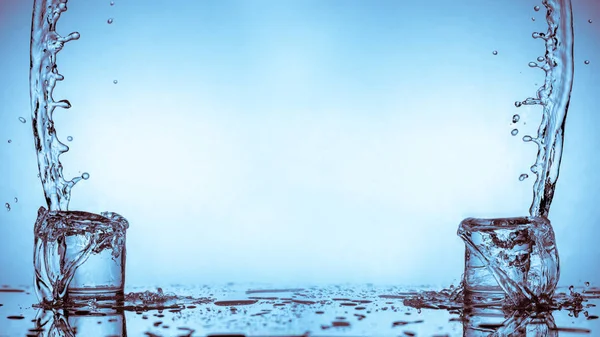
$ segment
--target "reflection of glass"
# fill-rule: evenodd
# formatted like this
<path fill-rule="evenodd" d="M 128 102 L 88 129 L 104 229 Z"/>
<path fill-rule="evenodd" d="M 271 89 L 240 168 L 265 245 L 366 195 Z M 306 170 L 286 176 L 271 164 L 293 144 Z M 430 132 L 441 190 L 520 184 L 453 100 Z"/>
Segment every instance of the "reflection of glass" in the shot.
<path fill-rule="evenodd" d="M 464 240 L 466 247 L 464 282 L 466 299 L 476 303 L 485 301 L 487 295 L 492 294 L 495 299 L 502 288 L 508 299 L 515 305 L 532 302 L 538 303 L 543 302 L 552 295 L 558 282 L 559 272 L 559 264 L 553 231 L 549 221 L 545 218 L 539 217 L 522 217 L 520 218 L 478 219 L 471 218 L 465 219 L 459 226 L 458 235 Z"/>
<path fill-rule="evenodd" d="M 70 337 L 73 336 L 82 336 L 91 337 L 100 336 L 104 337 L 109 336 L 126 336 L 126 322 L 123 311 L 108 309 L 99 311 L 96 309 L 92 315 L 87 312 L 81 311 L 49 310 L 40 310 L 36 319 L 36 329 L 41 330 L 39 337 L 60 336 Z"/>
<path fill-rule="evenodd" d="M 548 313 L 536 316 L 529 315 L 515 312 L 507 315 L 498 309 L 482 308 L 473 308 L 465 311 L 463 323 L 463 337 L 555 337 L 559 335 L 552 314 Z"/>

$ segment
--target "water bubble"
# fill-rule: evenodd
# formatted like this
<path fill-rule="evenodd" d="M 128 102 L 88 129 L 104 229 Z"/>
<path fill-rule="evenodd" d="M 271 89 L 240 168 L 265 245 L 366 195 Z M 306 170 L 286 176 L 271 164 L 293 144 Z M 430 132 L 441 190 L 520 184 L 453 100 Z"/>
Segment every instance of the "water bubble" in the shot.
<path fill-rule="evenodd" d="M 495 50 L 491 53 L 494 55 L 498 55 L 498 51 Z"/>
<path fill-rule="evenodd" d="M 534 6 L 534 9 L 536 12 L 540 10 L 540 6 L 536 6 L 538 5 Z"/>
<path fill-rule="evenodd" d="M 81 178 L 85 180 L 89 179 L 90 175 L 88 174 L 90 173 L 84 172 L 81 177 Z"/>
<path fill-rule="evenodd" d="M 534 62 L 529 62 L 528 65 L 530 67 L 535 68 L 533 67 L 538 67 L 538 64 Z"/>
<path fill-rule="evenodd" d="M 531 136 L 527 135 L 523 137 L 523 141 L 525 142 L 529 142 L 533 140 L 533 138 Z"/>
<path fill-rule="evenodd" d="M 518 129 L 514 129 L 511 131 L 511 135 L 516 136 L 518 133 Z"/>
<path fill-rule="evenodd" d="M 589 60 L 585 60 L 584 63 L 585 64 L 587 65 L 591 63 L 590 62 Z"/>
<path fill-rule="evenodd" d="M 13 142 L 12 141 L 11 139 L 8 139 L 8 142 L 9 144 Z"/>
<path fill-rule="evenodd" d="M 14 202 L 17 203 L 18 203 L 18 198 L 16 197 L 14 197 Z"/>
<path fill-rule="evenodd" d="M 519 181 L 523 181 L 529 177 L 528 174 L 521 174 L 519 177 Z"/>
<path fill-rule="evenodd" d="M 522 106 L 522 102 L 518 101 L 515 101 L 514 105 L 518 108 Z"/>
<path fill-rule="evenodd" d="M 67 139 L 68 141 L 72 141 L 73 139 L 73 137 L 72 136 L 68 136 Z"/>
<path fill-rule="evenodd" d="M 107 21 L 108 24 L 112 24 L 113 22 L 113 18 L 109 18 Z"/>
<path fill-rule="evenodd" d="M 542 62 L 546 60 L 545 59 L 543 56 L 539 56 L 537 59 L 538 62 Z"/>
<path fill-rule="evenodd" d="M 520 119 L 520 115 L 516 114 L 514 116 L 513 114 L 512 121 L 513 123 L 517 123 Z"/>
<path fill-rule="evenodd" d="M 7 210 L 8 211 L 12 210 L 11 209 L 11 207 L 9 203 L 5 203 L 5 207 Z"/>
<path fill-rule="evenodd" d="M 113 83 L 116 84 L 118 83 L 118 80 L 115 79 L 114 81 L 113 79 Z"/>
<path fill-rule="evenodd" d="M 26 123 L 26 119 L 22 117 L 20 117 L 18 118 L 21 123 Z"/>

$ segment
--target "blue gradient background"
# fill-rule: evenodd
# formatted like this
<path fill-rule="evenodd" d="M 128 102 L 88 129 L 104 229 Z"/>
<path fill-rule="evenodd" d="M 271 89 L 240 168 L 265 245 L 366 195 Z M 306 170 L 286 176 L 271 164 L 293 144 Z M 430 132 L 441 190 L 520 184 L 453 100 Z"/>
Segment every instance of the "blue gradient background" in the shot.
<path fill-rule="evenodd" d="M 462 273 L 464 245 L 455 232 L 463 217 L 525 216 L 531 201 L 533 176 L 521 183 L 517 178 L 533 164 L 537 147 L 521 142 L 522 135 L 535 133 L 541 112 L 539 107 L 514 108 L 513 102 L 533 95 L 543 80 L 543 71 L 526 66 L 544 51 L 542 41 L 530 38 L 534 30 L 546 31 L 543 11 L 535 12 L 533 0 L 388 1 L 322 0 L 156 1 L 140 0 L 92 1 L 72 0 L 57 27 L 62 35 L 79 30 L 82 39 L 69 43 L 59 55 L 59 71 L 67 78 L 56 87 L 55 99 L 69 99 L 74 108 L 54 113 L 59 137 L 72 148 L 62 158 L 67 178 L 89 171 L 91 178 L 74 187 L 71 210 L 115 211 L 129 218 L 127 280 L 128 285 L 191 284 L 234 281 L 289 283 L 304 282 L 361 282 L 435 286 L 456 283 Z M 598 169 L 600 81 L 600 4 L 592 0 L 574 0 L 576 74 L 568 120 L 562 169 L 551 214 L 560 253 L 563 285 L 600 282 L 598 230 L 600 173 Z M 1 87 L 0 95 L 0 202 L 11 202 L 11 212 L 0 209 L 0 284 L 32 284 L 33 225 L 38 207 L 44 204 L 33 147 L 28 92 L 29 42 L 32 1 L 4 0 L 0 4 Z M 519 112 L 522 117 L 517 138 L 510 135 L 512 114 Z M 28 124 L 19 123 L 18 116 L 26 116 Z"/>

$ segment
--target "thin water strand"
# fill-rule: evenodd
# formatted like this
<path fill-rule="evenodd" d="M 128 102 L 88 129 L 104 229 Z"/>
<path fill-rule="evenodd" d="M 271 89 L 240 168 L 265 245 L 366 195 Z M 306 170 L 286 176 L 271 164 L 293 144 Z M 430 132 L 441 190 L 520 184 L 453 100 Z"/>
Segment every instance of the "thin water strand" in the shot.
<path fill-rule="evenodd" d="M 61 81 L 65 78 L 57 71 L 57 55 L 67 42 L 79 39 L 79 33 L 74 32 L 64 37 L 56 33 L 56 25 L 61 14 L 67 10 L 67 0 L 35 0 L 34 4 L 30 45 L 30 92 L 32 124 L 39 171 L 47 205 L 51 211 L 68 210 L 71 189 L 82 177 L 76 177 L 71 180 L 65 180 L 62 172 L 63 168 L 59 158 L 61 154 L 67 152 L 69 148 L 58 139 L 54 125 L 53 114 L 57 107 L 67 109 L 72 106 L 68 100 L 55 100 L 52 95 L 57 81 Z"/>

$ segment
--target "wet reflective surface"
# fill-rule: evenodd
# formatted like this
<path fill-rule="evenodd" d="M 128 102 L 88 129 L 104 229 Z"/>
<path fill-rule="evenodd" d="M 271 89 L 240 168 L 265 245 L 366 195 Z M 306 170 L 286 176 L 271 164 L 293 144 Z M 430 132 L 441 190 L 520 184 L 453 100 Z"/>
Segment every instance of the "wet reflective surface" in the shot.
<path fill-rule="evenodd" d="M 195 287 L 163 286 L 164 295 L 155 287 L 128 288 L 126 292 L 136 292 L 117 308 L 105 308 L 96 303 L 73 310 L 44 310 L 34 307 L 37 301 L 32 287 L 1 286 L 0 291 L 0 336 L 200 336 L 223 335 L 272 336 L 505 336 L 559 336 L 596 335 L 600 330 L 599 292 L 597 288 L 574 289 L 583 293 L 584 300 L 578 310 L 563 309 L 544 314 L 528 315 L 508 312 L 498 308 L 474 308 L 468 309 L 449 307 L 442 309 L 416 308 L 404 305 L 415 302 L 405 301 L 424 289 L 367 285 L 359 286 L 343 285 L 333 286 L 280 287 L 262 284 L 228 284 Z M 567 289 L 559 288 L 558 293 L 569 293 Z M 152 296 L 161 293 L 159 302 Z"/>

